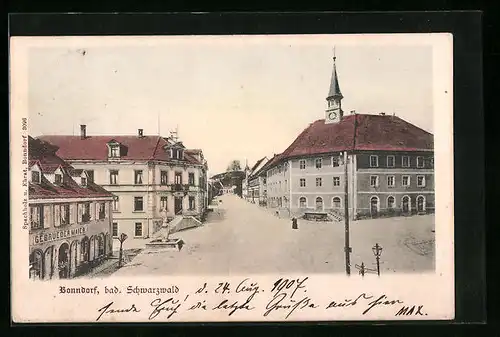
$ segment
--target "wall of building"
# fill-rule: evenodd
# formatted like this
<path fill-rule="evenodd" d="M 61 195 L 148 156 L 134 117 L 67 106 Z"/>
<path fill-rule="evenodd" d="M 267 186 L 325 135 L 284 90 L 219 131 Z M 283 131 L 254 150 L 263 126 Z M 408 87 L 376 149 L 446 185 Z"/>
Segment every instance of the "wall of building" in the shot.
<path fill-rule="evenodd" d="M 30 262 L 34 262 L 35 256 L 41 256 L 41 279 L 71 278 L 86 271 L 93 263 L 111 254 L 113 246 L 112 237 L 112 221 L 111 202 L 108 197 L 108 200 L 98 199 L 66 200 L 30 200 L 29 204 L 30 210 L 34 207 L 43 207 L 44 217 L 44 228 L 31 228 L 29 234 L 29 244 Z M 68 224 L 56 226 L 56 216 L 55 207 L 64 204 L 70 204 L 70 216 Z M 91 217 L 89 221 L 78 221 L 77 204 L 83 202 L 91 202 Z M 105 216 L 101 220 L 97 215 L 97 203 L 105 203 Z M 64 268 L 59 268 L 63 262 L 68 262 Z M 102 246 L 100 250 L 100 241 Z"/>
<path fill-rule="evenodd" d="M 206 193 L 206 173 L 200 166 L 186 166 L 181 163 L 143 162 L 118 162 L 114 163 L 104 162 L 100 163 L 89 162 L 68 161 L 76 168 L 94 171 L 94 181 L 115 195 L 118 199 L 118 210 L 113 211 L 114 221 L 119 224 L 120 232 L 126 233 L 131 238 L 148 238 L 159 228 L 157 224 L 163 220 L 160 205 L 162 197 L 167 197 L 167 217 L 172 219 L 175 215 L 175 197 L 181 197 L 184 214 L 200 218 L 206 209 L 205 203 Z M 182 192 L 174 192 L 175 172 L 180 172 L 182 176 Z M 110 170 L 119 170 L 118 185 L 110 185 Z M 143 211 L 134 211 L 134 203 L 135 197 L 143 197 Z M 135 170 L 143 170 L 143 184 L 135 184 Z M 142 223 L 143 228 L 141 237 L 135 235 L 135 223 Z M 161 171 L 167 171 L 167 185 L 161 184 Z M 189 210 L 189 196 L 195 198 L 195 210 Z M 194 185 L 188 186 L 190 173 L 194 173 Z"/>

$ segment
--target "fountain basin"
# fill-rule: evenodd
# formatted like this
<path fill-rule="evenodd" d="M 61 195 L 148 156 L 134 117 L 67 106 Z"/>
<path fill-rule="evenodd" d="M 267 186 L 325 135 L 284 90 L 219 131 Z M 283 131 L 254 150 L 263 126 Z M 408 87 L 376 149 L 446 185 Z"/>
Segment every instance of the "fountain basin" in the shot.
<path fill-rule="evenodd" d="M 155 239 L 146 244 L 146 248 L 155 249 L 162 249 L 180 251 L 184 242 L 180 239 L 176 238 L 177 239 L 167 239 L 169 240 L 161 239 Z"/>

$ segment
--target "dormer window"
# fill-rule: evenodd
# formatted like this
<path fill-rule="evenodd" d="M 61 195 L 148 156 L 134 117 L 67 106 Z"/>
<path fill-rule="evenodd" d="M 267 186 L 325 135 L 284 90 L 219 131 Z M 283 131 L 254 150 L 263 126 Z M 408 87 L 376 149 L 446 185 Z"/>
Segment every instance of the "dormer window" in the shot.
<path fill-rule="evenodd" d="M 86 187 L 87 185 L 87 178 L 85 177 L 81 177 L 81 186 Z"/>
<path fill-rule="evenodd" d="M 63 179 L 62 174 L 55 174 L 55 181 L 54 179 L 55 184 L 59 184 L 58 185 L 62 184 Z"/>
<path fill-rule="evenodd" d="M 120 143 L 114 140 L 112 140 L 107 144 L 108 146 L 108 157 L 111 158 L 120 158 L 121 155 L 120 150 Z"/>
<path fill-rule="evenodd" d="M 36 171 L 32 171 L 31 174 L 31 179 L 32 183 L 40 184 L 41 181 L 40 176 L 40 172 Z"/>

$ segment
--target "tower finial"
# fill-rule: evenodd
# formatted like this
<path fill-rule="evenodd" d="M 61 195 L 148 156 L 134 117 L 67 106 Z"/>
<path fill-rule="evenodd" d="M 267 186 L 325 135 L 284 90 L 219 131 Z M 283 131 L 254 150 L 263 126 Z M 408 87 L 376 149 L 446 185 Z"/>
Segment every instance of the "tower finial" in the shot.
<path fill-rule="evenodd" d="M 336 49 L 334 44 L 333 51 L 333 59 L 335 62 L 336 58 Z"/>

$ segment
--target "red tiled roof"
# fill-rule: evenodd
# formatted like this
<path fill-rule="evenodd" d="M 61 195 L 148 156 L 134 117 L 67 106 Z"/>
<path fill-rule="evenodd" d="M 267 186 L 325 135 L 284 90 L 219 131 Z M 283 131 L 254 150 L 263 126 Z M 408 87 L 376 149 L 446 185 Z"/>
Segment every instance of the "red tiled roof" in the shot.
<path fill-rule="evenodd" d="M 362 114 L 347 115 L 338 123 L 325 124 L 325 119 L 318 120 L 309 125 L 282 154 L 280 159 L 348 150 L 397 151 L 432 151 L 434 146 L 432 134 L 411 124 L 396 116 L 389 116 Z"/>
<path fill-rule="evenodd" d="M 107 143 L 114 140 L 120 143 L 122 147 L 121 154 L 121 159 L 136 160 L 169 160 L 169 153 L 162 148 L 170 143 L 165 138 L 158 136 L 145 136 L 141 137 L 135 136 L 87 136 L 84 140 L 79 136 L 53 135 L 48 136 L 41 136 L 37 138 L 43 140 L 55 145 L 59 148 L 57 154 L 61 157 L 67 160 L 102 160 L 104 161 L 108 159 L 108 150 Z M 188 153 L 185 153 L 185 159 L 192 164 L 202 164 L 195 157 Z"/>
<path fill-rule="evenodd" d="M 53 173 L 60 165 L 68 174 L 64 175 L 62 184 L 58 185 L 51 183 L 42 173 L 41 183 L 37 184 L 29 183 L 29 199 L 35 199 L 58 198 L 77 198 L 100 197 L 111 197 L 112 193 L 108 192 L 102 187 L 89 181 L 86 188 L 79 185 L 72 179 L 71 174 L 75 169 L 55 154 L 57 148 L 43 141 L 29 137 L 28 144 L 28 154 L 30 167 L 35 164 L 39 165 L 43 173 Z"/>

